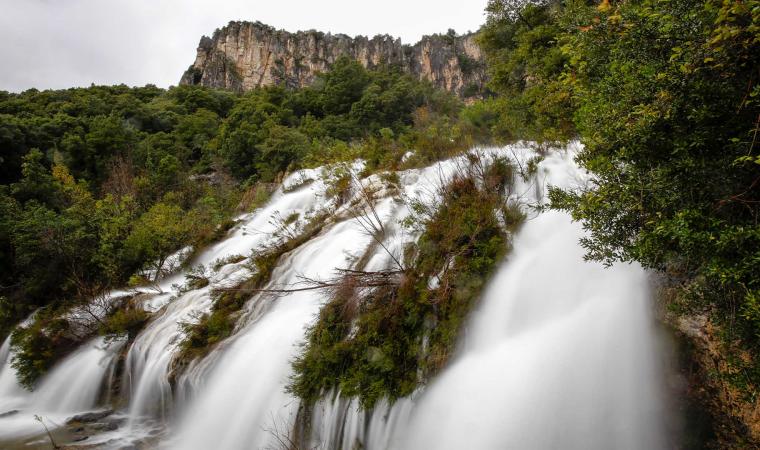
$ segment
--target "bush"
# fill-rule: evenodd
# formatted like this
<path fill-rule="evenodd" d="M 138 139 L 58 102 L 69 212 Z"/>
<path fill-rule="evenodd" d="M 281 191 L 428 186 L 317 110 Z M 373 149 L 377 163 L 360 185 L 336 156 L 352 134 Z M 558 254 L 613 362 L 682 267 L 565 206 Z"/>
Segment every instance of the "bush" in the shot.
<path fill-rule="evenodd" d="M 11 336 L 11 344 L 15 350 L 10 364 L 15 369 L 19 383 L 27 389 L 32 390 L 40 378 L 50 370 L 54 364 L 70 353 L 83 342 L 82 338 L 73 333 L 69 322 L 59 317 L 55 311 L 43 310 L 39 312 L 28 326 L 15 328 Z"/>
<path fill-rule="evenodd" d="M 112 339 L 123 337 L 130 341 L 134 340 L 150 319 L 152 315 L 140 307 L 131 305 L 116 310 L 114 313 L 108 316 L 101 326 L 100 330 L 100 334 Z"/>

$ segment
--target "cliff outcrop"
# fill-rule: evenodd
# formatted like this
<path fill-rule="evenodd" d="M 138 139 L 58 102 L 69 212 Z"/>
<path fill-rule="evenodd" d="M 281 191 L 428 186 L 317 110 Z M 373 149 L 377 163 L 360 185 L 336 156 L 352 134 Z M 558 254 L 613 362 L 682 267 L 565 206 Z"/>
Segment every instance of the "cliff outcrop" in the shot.
<path fill-rule="evenodd" d="M 211 38 L 204 36 L 200 40 L 195 61 L 182 76 L 180 84 L 199 85 L 242 92 L 262 86 L 279 85 L 295 88 L 306 86 L 314 82 L 317 73 L 327 71 L 332 63 L 341 56 L 346 55 L 369 69 L 384 65 L 393 65 L 418 78 L 428 80 L 436 86 L 464 98 L 477 96 L 482 92 L 486 80 L 484 58 L 472 34 L 458 35 L 452 32 L 424 37 L 414 45 L 403 45 L 401 40 L 385 34 L 369 38 L 363 36 L 351 37 L 341 34 L 328 34 L 312 30 L 292 33 L 257 22 L 231 22 L 226 26 L 216 30 Z"/>

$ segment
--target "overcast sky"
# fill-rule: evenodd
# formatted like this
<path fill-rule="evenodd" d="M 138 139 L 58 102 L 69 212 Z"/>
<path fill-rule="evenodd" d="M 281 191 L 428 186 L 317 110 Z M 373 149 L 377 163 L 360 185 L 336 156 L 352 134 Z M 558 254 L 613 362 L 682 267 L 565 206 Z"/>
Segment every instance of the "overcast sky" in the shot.
<path fill-rule="evenodd" d="M 165 0 L 0 0 L 0 89 L 16 92 L 33 87 L 40 89 L 109 84 L 143 85 L 150 83 L 163 87 L 176 84 L 184 70 L 194 61 L 197 45 L 201 35 L 208 35 L 231 20 L 255 20 L 290 31 L 309 29 L 353 35 L 390 34 L 401 38 L 404 43 L 414 43 L 423 35 L 454 29 L 460 33 L 476 30 L 484 20 L 485 0 Z"/>

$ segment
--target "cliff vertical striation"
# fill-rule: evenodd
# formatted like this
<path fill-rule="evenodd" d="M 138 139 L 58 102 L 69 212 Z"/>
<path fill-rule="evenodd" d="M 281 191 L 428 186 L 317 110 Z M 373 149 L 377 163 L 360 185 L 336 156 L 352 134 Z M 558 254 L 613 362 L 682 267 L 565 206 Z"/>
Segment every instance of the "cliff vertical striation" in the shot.
<path fill-rule="evenodd" d="M 444 35 L 425 36 L 415 45 L 403 45 L 401 40 L 385 34 L 369 38 L 363 36 L 351 37 L 341 34 L 328 34 L 312 30 L 293 33 L 277 29 L 259 22 L 230 22 L 227 26 L 216 30 L 211 38 L 204 36 L 200 40 L 195 61 L 182 76 L 180 84 L 197 85 L 241 91 L 246 91 L 260 86 L 281 85 L 294 88 L 310 85 L 315 79 L 317 73 L 327 71 L 332 63 L 341 56 L 346 55 L 369 69 L 384 65 L 396 66 L 419 79 L 428 80 L 436 86 L 454 93 L 463 98 L 477 96 L 482 92 L 486 80 L 484 58 L 474 39 L 474 34 L 457 35 L 451 31 Z"/>

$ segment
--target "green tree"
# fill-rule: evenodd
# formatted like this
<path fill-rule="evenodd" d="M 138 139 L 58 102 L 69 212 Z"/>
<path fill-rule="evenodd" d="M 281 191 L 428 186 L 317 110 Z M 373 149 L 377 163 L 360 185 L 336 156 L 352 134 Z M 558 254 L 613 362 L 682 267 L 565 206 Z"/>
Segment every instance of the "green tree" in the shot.
<path fill-rule="evenodd" d="M 127 196 L 117 199 L 110 194 L 98 201 L 95 208 L 95 219 L 99 225 L 99 243 L 95 260 L 102 273 L 108 280 L 112 280 L 116 283 L 125 281 L 127 277 L 139 268 L 142 262 L 134 256 L 127 255 L 125 248 L 125 243 L 131 231 L 133 222 L 137 219 L 138 208 L 134 198 Z"/>
<path fill-rule="evenodd" d="M 27 150 L 24 125 L 22 120 L 11 115 L 5 114 L 0 114 L 0 184 L 5 184 L 17 181 L 20 173 L 23 157 Z"/>
<path fill-rule="evenodd" d="M 371 80 L 369 73 L 357 62 L 343 55 L 335 61 L 330 71 L 320 76 L 320 83 L 318 84 L 319 102 L 325 115 L 339 115 L 349 113 L 353 104 L 360 99 L 364 90 L 369 84 Z"/>
<path fill-rule="evenodd" d="M 265 180 L 275 180 L 279 174 L 285 171 L 291 166 L 296 164 L 309 152 L 310 144 L 306 136 L 297 130 L 292 128 L 266 122 L 265 127 L 267 130 L 267 136 L 259 146 L 259 152 L 256 168 L 260 179 Z"/>
<path fill-rule="evenodd" d="M 48 168 L 45 164 L 45 158 L 41 151 L 37 149 L 33 149 L 24 156 L 21 171 L 22 179 L 11 186 L 13 196 L 22 203 L 33 200 L 51 205 L 60 205 L 60 193 Z"/>
<path fill-rule="evenodd" d="M 566 79 L 573 91 L 576 104 L 575 121 L 585 146 L 576 160 L 595 175 L 587 189 L 570 192 L 553 191 L 551 196 L 554 207 L 570 211 L 575 219 L 582 221 L 589 234 L 583 242 L 590 258 L 606 261 L 638 261 L 646 267 L 662 270 L 683 287 L 682 307 L 709 312 L 712 322 L 724 326 L 726 342 L 739 342 L 746 352 L 743 357 L 726 356 L 744 387 L 760 386 L 760 330 L 760 309 L 756 308 L 760 282 L 756 272 L 760 264 L 760 150 L 757 140 L 760 121 L 760 37 L 760 1 L 737 2 L 710 0 L 645 0 L 640 2 L 602 3 L 596 7 L 572 3 L 563 19 L 574 32 L 567 36 L 567 50 L 573 76 Z"/>
<path fill-rule="evenodd" d="M 211 143 L 212 139 L 216 137 L 219 127 L 219 116 L 212 111 L 200 108 L 190 115 L 181 116 L 178 121 L 175 131 L 177 137 L 189 151 L 189 160 L 193 163 L 205 158 L 208 165 L 211 156 L 212 148 Z"/>
<path fill-rule="evenodd" d="M 266 92 L 249 94 L 243 97 L 231 111 L 228 119 L 221 130 L 220 141 L 220 151 L 230 171 L 239 178 L 248 178 L 257 174 L 257 165 L 262 161 L 260 145 L 268 136 L 269 128 L 275 125 L 288 125 L 293 119 L 292 111 L 270 101 Z"/>
<path fill-rule="evenodd" d="M 157 203 L 137 219 L 125 243 L 125 250 L 131 259 L 146 262 L 146 268 L 153 270 L 155 279 L 163 275 L 162 271 L 167 258 L 173 253 L 178 250 L 189 240 L 190 230 L 182 210 L 179 206 L 163 203 Z"/>
<path fill-rule="evenodd" d="M 486 55 L 490 77 L 489 87 L 500 95 L 496 106 L 500 112 L 502 133 L 514 139 L 557 140 L 566 140 L 574 136 L 572 97 L 563 77 L 568 58 L 560 42 L 566 32 L 562 22 L 564 10 L 561 2 L 552 0 L 536 1 L 490 0 L 487 7 L 488 19 L 478 37 L 479 43 Z"/>
<path fill-rule="evenodd" d="M 100 182 L 104 180 L 104 175 L 107 171 L 107 166 L 113 156 L 127 154 L 135 142 L 135 136 L 132 128 L 125 124 L 122 118 L 114 115 L 107 116 L 103 115 L 88 119 L 84 128 L 80 126 L 67 132 L 61 142 L 61 149 L 66 153 L 66 162 L 76 177 L 83 178 Z"/>

